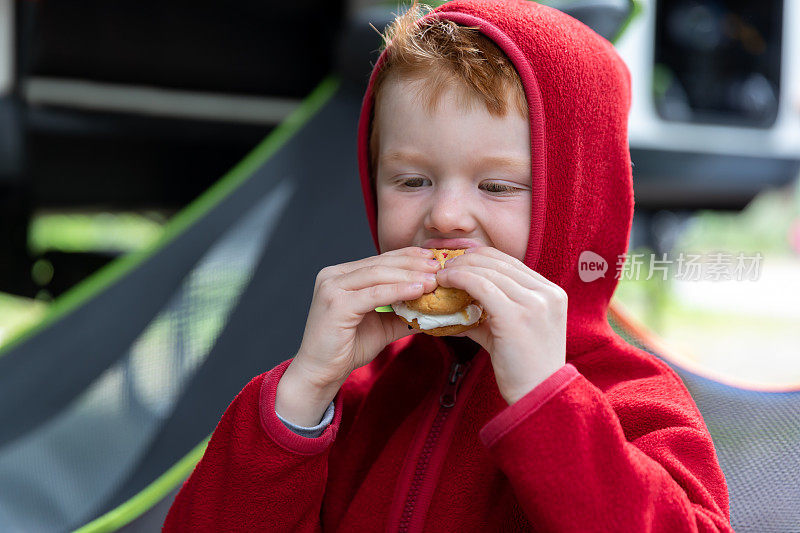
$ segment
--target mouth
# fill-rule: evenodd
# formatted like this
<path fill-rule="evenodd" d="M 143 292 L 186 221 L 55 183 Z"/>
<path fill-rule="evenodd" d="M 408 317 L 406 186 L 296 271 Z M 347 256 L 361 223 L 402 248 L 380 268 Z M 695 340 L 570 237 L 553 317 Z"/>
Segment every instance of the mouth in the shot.
<path fill-rule="evenodd" d="M 422 248 L 453 249 L 463 249 L 483 246 L 483 244 L 473 240 L 467 239 L 429 239 L 422 244 Z"/>

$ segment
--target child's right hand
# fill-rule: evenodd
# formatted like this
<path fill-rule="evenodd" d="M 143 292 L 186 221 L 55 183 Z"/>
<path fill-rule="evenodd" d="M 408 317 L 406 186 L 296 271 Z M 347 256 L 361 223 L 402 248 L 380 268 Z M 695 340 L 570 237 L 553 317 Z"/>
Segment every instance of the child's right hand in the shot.
<path fill-rule="evenodd" d="M 352 371 L 369 363 L 390 343 L 413 333 L 402 320 L 393 313 L 378 313 L 375 308 L 399 301 L 415 299 L 437 287 L 435 273 L 440 267 L 430 251 L 420 247 L 407 247 L 351 262 L 322 268 L 317 277 L 308 318 L 300 348 L 293 361 L 309 383 L 321 389 L 340 388 Z M 413 287 L 414 282 L 422 282 L 423 286 Z M 424 274 L 433 274 L 432 279 L 426 279 Z"/>

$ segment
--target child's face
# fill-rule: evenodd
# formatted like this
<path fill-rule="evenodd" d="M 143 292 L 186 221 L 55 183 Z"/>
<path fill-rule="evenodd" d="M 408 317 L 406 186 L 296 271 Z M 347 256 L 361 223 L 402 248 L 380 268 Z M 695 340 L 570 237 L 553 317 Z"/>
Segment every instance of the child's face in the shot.
<path fill-rule="evenodd" d="M 523 261 L 528 242 L 532 198 L 529 123 L 517 113 L 510 111 L 502 118 L 493 117 L 480 101 L 473 102 L 472 110 L 464 110 L 457 104 L 458 92 L 451 88 L 444 93 L 435 114 L 428 114 L 422 104 L 415 100 L 414 82 L 395 79 L 385 84 L 378 106 L 379 150 L 375 183 L 376 187 L 379 243 L 382 252 L 410 246 L 431 247 L 425 244 L 430 239 L 473 239 L 483 246 L 491 246 Z M 505 157 L 506 161 L 490 160 Z"/>

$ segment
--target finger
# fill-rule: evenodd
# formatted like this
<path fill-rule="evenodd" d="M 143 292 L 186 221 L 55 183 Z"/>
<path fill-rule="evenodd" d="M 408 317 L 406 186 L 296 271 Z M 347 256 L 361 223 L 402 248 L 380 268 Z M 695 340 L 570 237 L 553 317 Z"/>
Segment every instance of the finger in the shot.
<path fill-rule="evenodd" d="M 518 284 L 528 290 L 542 290 L 546 291 L 551 290 L 552 283 L 544 283 L 534 276 L 530 275 L 533 271 L 525 267 L 528 271 L 523 271 L 511 263 L 492 257 L 485 255 L 472 253 L 459 256 L 454 259 L 446 266 L 445 270 L 456 267 L 478 267 L 501 273 L 512 279 Z"/>
<path fill-rule="evenodd" d="M 370 257 L 355 261 L 332 266 L 331 268 L 333 275 L 340 276 L 364 268 L 377 265 L 388 266 L 417 271 L 434 272 L 440 268 L 440 264 L 436 260 L 417 252 L 397 253 L 393 253 L 398 250 L 377 256 Z"/>
<path fill-rule="evenodd" d="M 463 289 L 476 299 L 480 300 L 480 296 L 472 291 L 486 290 L 489 296 L 496 290 L 508 299 L 515 302 L 522 302 L 532 291 L 521 285 L 511 277 L 494 269 L 472 266 L 455 266 L 441 271 L 436 275 L 438 284 L 445 287 L 453 287 Z"/>
<path fill-rule="evenodd" d="M 387 334 L 387 339 L 389 343 L 396 341 L 409 335 L 420 333 L 420 330 L 409 328 L 407 324 L 400 319 L 395 313 L 389 314 L 384 313 L 378 315 Z"/>
<path fill-rule="evenodd" d="M 353 313 L 362 316 L 369 312 L 373 312 L 376 307 L 387 305 L 401 301 L 410 300 L 418 298 L 427 292 L 431 292 L 434 289 L 428 287 L 410 282 L 402 282 L 398 283 L 388 283 L 375 285 L 359 290 L 346 292 L 344 298 L 346 298 L 346 307 Z"/>
<path fill-rule="evenodd" d="M 508 276 L 496 270 L 473 266 L 455 266 L 450 268 L 442 270 L 437 276 L 438 283 L 443 286 L 453 286 L 464 290 L 486 307 L 487 313 L 491 314 L 496 317 L 501 317 L 503 313 L 537 309 L 541 311 L 551 305 L 556 306 L 564 305 L 564 312 L 566 312 L 566 293 L 556 285 L 554 289 L 540 284 L 537 289 L 533 290 L 524 287 Z M 492 296 L 498 291 L 503 294 L 506 300 L 501 302 L 501 298 Z M 482 298 L 485 293 L 489 299 L 486 303 Z M 515 304 L 518 309 L 511 308 L 508 304 Z"/>
<path fill-rule="evenodd" d="M 347 262 L 337 266 L 341 268 L 341 273 L 345 273 L 364 266 L 378 263 L 395 265 L 404 264 L 419 258 L 426 259 L 433 259 L 433 254 L 428 250 L 417 247 L 407 247 L 405 248 L 388 251 L 376 256 L 372 256 L 360 259 L 355 261 Z"/>
<path fill-rule="evenodd" d="M 434 260 L 434 255 L 432 251 L 428 249 L 417 247 L 408 247 L 400 249 L 393 250 L 374 256 L 368 257 L 355 261 L 344 264 L 358 267 L 374 263 L 391 264 L 396 264 L 420 259 L 427 260 Z"/>
<path fill-rule="evenodd" d="M 340 276 L 336 283 L 336 287 L 348 291 L 357 291 L 381 284 L 399 283 L 403 282 L 412 283 L 424 283 L 431 291 L 435 289 L 436 283 L 435 275 L 431 268 L 427 272 L 423 270 L 416 270 L 380 265 L 372 265 L 361 268 Z M 423 265 L 419 268 L 427 268 Z"/>
<path fill-rule="evenodd" d="M 433 258 L 434 254 L 431 249 L 414 246 L 410 246 L 402 248 L 385 252 L 375 257 L 388 256 L 401 256 L 405 255 L 414 257 L 419 256 L 427 258 Z"/>
<path fill-rule="evenodd" d="M 454 259 L 454 266 L 473 266 L 492 269 L 507 275 L 528 291 L 517 297 L 512 298 L 525 307 L 531 305 L 531 297 L 542 298 L 551 302 L 559 302 L 567 299 L 567 293 L 557 284 L 550 281 L 514 258 L 492 248 L 488 248 L 490 255 L 477 254 L 473 253 L 465 254 Z M 513 262 L 519 263 L 525 271 L 513 267 Z M 500 252 L 500 258 L 492 257 L 494 252 Z M 509 261 L 502 260 L 505 256 Z M 520 294 L 515 291 L 515 295 Z"/>
<path fill-rule="evenodd" d="M 498 317 L 504 314 L 512 304 L 516 305 L 516 301 L 504 290 L 509 290 L 512 294 L 521 297 L 521 291 L 526 290 L 507 276 L 496 271 L 479 267 L 461 267 L 455 266 L 440 270 L 437 274 L 437 282 L 444 287 L 452 287 L 464 290 L 471 296 L 476 299 L 481 306 L 489 315 Z M 499 286 L 498 281 L 503 287 Z"/>
<path fill-rule="evenodd" d="M 485 256 L 493 258 L 511 265 L 518 270 L 530 275 L 542 283 L 552 286 L 559 286 L 529 267 L 523 262 L 518 259 L 503 252 L 493 247 L 476 247 L 468 249 L 470 251 L 459 257 Z"/>
<path fill-rule="evenodd" d="M 460 337 L 467 337 L 474 341 L 489 352 L 490 350 L 489 340 L 490 336 L 490 322 L 487 320 L 477 326 L 453 336 Z"/>

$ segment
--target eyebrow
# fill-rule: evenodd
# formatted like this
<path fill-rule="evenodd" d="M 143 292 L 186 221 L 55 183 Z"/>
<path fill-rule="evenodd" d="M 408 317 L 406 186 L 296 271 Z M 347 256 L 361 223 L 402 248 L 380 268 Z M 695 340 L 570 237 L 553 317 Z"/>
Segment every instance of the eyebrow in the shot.
<path fill-rule="evenodd" d="M 502 156 L 497 155 L 495 156 L 484 156 L 479 158 L 476 163 L 527 170 L 530 164 L 528 161 L 516 157 Z M 400 161 L 406 161 L 412 163 L 423 164 L 428 161 L 427 157 L 423 154 L 418 152 L 398 151 L 388 151 L 378 159 L 380 162 L 385 163 Z"/>

